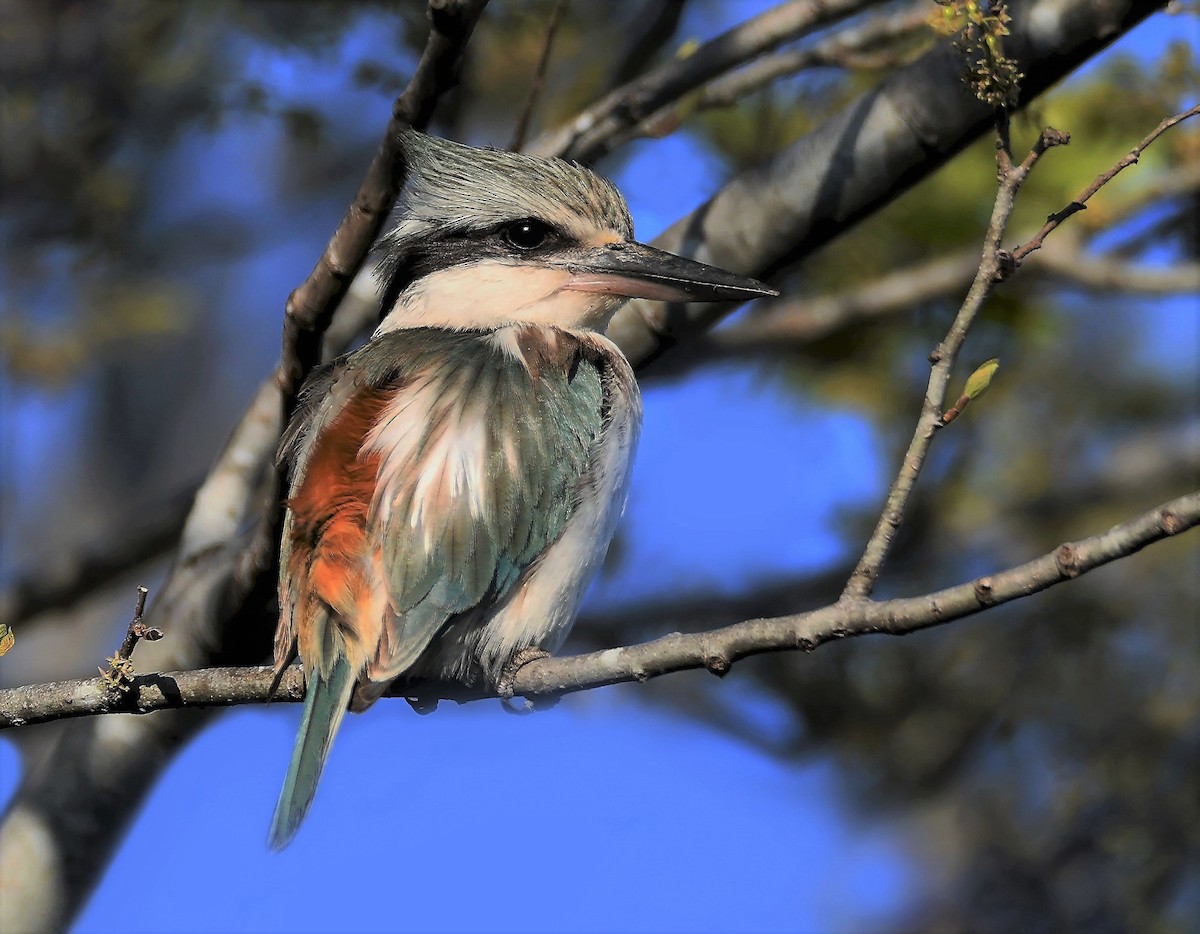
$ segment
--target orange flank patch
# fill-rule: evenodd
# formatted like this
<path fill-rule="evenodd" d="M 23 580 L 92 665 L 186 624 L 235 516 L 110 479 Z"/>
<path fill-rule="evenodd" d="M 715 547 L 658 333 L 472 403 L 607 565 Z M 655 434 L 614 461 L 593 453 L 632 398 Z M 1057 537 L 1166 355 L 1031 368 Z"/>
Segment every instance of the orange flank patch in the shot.
<path fill-rule="evenodd" d="M 292 550 L 289 572 L 299 604 L 297 616 L 302 630 L 313 617 L 308 601 L 314 597 L 324 602 L 357 632 L 377 627 L 380 621 L 360 619 L 373 603 L 374 591 L 379 584 L 371 570 L 375 562 L 368 559 L 367 517 L 378 474 L 379 455 L 359 456 L 365 436 L 392 397 L 394 391 L 365 389 L 356 394 L 315 442 L 303 481 L 287 504 L 293 513 Z"/>

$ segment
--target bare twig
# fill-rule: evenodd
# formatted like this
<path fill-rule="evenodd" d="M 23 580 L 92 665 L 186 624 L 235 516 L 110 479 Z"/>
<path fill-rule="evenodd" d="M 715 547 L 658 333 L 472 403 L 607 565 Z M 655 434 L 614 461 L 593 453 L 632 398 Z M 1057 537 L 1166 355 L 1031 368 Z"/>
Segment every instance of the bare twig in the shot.
<path fill-rule="evenodd" d="M 917 426 L 876 526 L 843 593 L 844 601 L 869 598 L 883 563 L 887 556 L 935 433 L 941 426 L 946 390 L 954 363 L 974 320 L 993 288 L 1001 270 L 1000 247 L 1014 204 L 1016 194 L 1029 172 L 1048 148 L 1068 142 L 1069 137 L 1052 128 L 1045 128 L 1034 147 L 1020 164 L 1013 164 L 1008 134 L 1007 112 L 1000 111 L 997 120 L 997 161 L 1000 183 L 985 238 L 982 256 L 974 281 L 946 336 L 930 355 L 932 368 Z"/>
<path fill-rule="evenodd" d="M 1064 544 L 1030 562 L 929 594 L 885 601 L 841 601 L 810 612 L 767 619 L 753 619 L 708 632 L 669 635 L 646 643 L 573 656 L 538 658 L 521 667 L 514 678 L 514 693 L 530 698 L 547 698 L 619 683 L 646 680 L 673 672 L 703 668 L 722 676 L 740 659 L 767 652 L 814 649 L 833 640 L 871 634 L 903 635 L 946 623 L 1037 593 L 1131 554 L 1152 543 L 1200 525 L 1200 491 L 1167 502 L 1101 534 Z M 266 666 L 163 673 L 135 677 L 132 689 L 120 698 L 103 691 L 100 679 L 60 682 L 0 690 L 0 729 L 75 717 L 117 712 L 140 713 L 185 707 L 218 707 L 265 702 L 274 671 Z M 397 683 L 389 693 L 428 702 L 439 699 L 470 701 L 493 695 L 456 685 L 427 683 Z M 304 683 L 298 667 L 287 670 L 273 700 L 298 701 L 304 698 Z"/>
<path fill-rule="evenodd" d="M 163 631 L 157 627 L 147 626 L 144 621 L 145 604 L 148 593 L 148 588 L 138 586 L 135 611 L 122 642 L 112 657 L 108 658 L 109 665 L 107 669 L 100 668 L 100 679 L 111 693 L 121 694 L 128 690 L 134 677 L 134 670 L 131 657 L 138 640 L 157 641 L 163 637 Z"/>
<path fill-rule="evenodd" d="M 678 99 L 716 76 L 788 41 L 859 11 L 876 0 L 790 0 L 743 23 L 704 44 L 692 54 L 670 61 L 612 92 L 559 129 L 542 135 L 531 144 L 529 151 L 538 155 L 553 155 L 590 163 L 613 150 L 615 138 L 667 104 Z"/>
<path fill-rule="evenodd" d="M 1067 219 L 1077 213 L 1086 209 L 1086 203 L 1093 195 L 1125 169 L 1137 163 L 1143 151 L 1168 129 L 1185 120 L 1200 114 L 1200 103 L 1187 110 L 1165 119 L 1109 170 L 1099 175 L 1071 202 L 1059 211 L 1049 215 L 1046 222 L 1032 239 L 1008 252 L 1006 256 L 1006 267 L 1015 268 L 1027 256 L 1041 247 L 1046 237 Z"/>
<path fill-rule="evenodd" d="M 535 106 L 544 86 L 546 72 L 553 46 L 555 36 L 567 9 L 568 0 L 558 0 L 544 31 L 541 50 L 530 85 L 529 91 L 517 121 L 512 139 L 507 149 L 518 152 L 524 146 L 529 126 Z"/>
<path fill-rule="evenodd" d="M 1004 252 L 1000 248 L 1017 190 L 1046 149 L 1069 142 L 1069 135 L 1050 128 L 1044 129 L 1034 147 L 1019 165 L 1014 165 L 1010 146 L 1008 113 L 1002 109 L 997 115 L 997 159 L 999 186 L 978 272 L 947 336 L 929 357 L 933 365 L 917 427 L 889 493 L 882 514 L 843 593 L 843 600 L 850 601 L 869 598 L 895 535 L 937 429 L 946 423 L 938 413 L 942 409 L 951 369 L 972 322 L 997 281 L 1018 264 L 1020 251 Z M 1161 133 L 1200 110 L 1198 106 L 1164 121 L 1111 169 L 1097 178 L 1074 204 L 1051 218 L 1031 243 L 1039 245 L 1045 234 L 1082 208 L 1087 199 L 1137 158 Z"/>

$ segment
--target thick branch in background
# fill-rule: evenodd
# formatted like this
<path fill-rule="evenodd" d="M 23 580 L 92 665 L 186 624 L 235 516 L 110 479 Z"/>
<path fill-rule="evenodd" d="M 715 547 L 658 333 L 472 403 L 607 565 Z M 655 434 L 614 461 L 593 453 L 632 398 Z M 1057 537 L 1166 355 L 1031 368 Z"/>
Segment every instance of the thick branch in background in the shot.
<path fill-rule="evenodd" d="M 770 166 L 739 179 L 657 241 L 660 246 L 746 272 L 773 271 L 795 261 L 934 169 L 984 131 L 989 113 L 959 90 L 959 67 L 954 53 L 944 50 L 918 62 L 814 132 Z M 107 718 L 71 726 L 42 765 L 25 778 L 0 830 L 0 881 L 8 896 L 0 900 L 0 928 L 7 930 L 53 930 L 65 926 L 78 910 L 165 762 L 205 720 L 193 711 L 146 718 Z M 230 583 L 242 546 L 238 535 L 252 513 L 265 505 L 261 490 L 280 425 L 280 389 L 265 385 L 196 501 L 172 575 L 148 616 L 169 637 L 139 649 L 138 665 L 159 670 L 254 662 L 266 656 L 274 586 L 269 574 L 258 572 L 244 599 L 231 599 Z M 1163 4 L 1146 0 L 1118 0 L 1102 5 L 1086 0 L 1042 0 L 1013 7 L 1017 21 L 1011 46 L 1027 76 L 1027 94 L 1039 92 Z M 646 361 L 716 316 L 677 308 L 669 311 L 640 305 L 619 317 L 612 332 L 634 362 Z"/>
<path fill-rule="evenodd" d="M 979 137 L 991 125 L 992 111 L 963 86 L 961 58 L 944 42 L 791 146 L 768 164 L 738 176 L 709 201 L 664 232 L 654 245 L 710 264 L 765 279 L 795 264 L 866 216 L 890 202 Z M 1164 4 L 1161 0 L 1118 0 L 1101 4 L 1083 0 L 1042 0 L 1009 4 L 1015 22 L 1004 48 L 1024 74 L 1019 102 L 1026 103 Z M 608 332 L 632 360 L 651 361 L 667 349 L 701 331 L 732 309 L 726 305 L 665 305 L 636 300 L 616 315 Z"/>
<path fill-rule="evenodd" d="M 690 55 L 672 60 L 617 89 L 575 117 L 560 129 L 543 134 L 530 145 L 529 152 L 543 156 L 557 156 L 583 162 L 593 162 L 615 149 L 624 141 L 622 134 L 665 105 L 674 101 L 717 76 L 779 46 L 860 11 L 877 0 L 792 0 L 768 10 L 702 45 Z"/>
<path fill-rule="evenodd" d="M 767 619 L 754 619 L 711 631 L 672 634 L 646 643 L 572 656 L 542 658 L 527 663 L 516 673 L 512 693 L 536 700 L 619 683 L 640 682 L 669 673 L 703 668 L 723 677 L 737 661 L 761 653 L 801 649 L 809 652 L 828 642 L 868 634 L 904 635 L 950 622 L 1040 592 L 1136 552 L 1150 544 L 1200 525 L 1199 492 L 1174 499 L 1100 534 L 1064 544 L 1031 562 L 922 596 L 877 602 L 858 600 L 842 601 L 811 612 Z M 54 683 L 0 691 L 0 730 L 66 717 L 262 703 L 270 699 L 297 702 L 304 700 L 305 686 L 299 667 L 288 668 L 275 695 L 270 694 L 274 670 L 266 666 L 148 674 L 135 677 L 126 693 L 113 693 L 102 679 Z M 424 703 L 440 699 L 467 701 L 493 696 L 454 684 L 395 683 L 388 696 L 408 697 Z"/>

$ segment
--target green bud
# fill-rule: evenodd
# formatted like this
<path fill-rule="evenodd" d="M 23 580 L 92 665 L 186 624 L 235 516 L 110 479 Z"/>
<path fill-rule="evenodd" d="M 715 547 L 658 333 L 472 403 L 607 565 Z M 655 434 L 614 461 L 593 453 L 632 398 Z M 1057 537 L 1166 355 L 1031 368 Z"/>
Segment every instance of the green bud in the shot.
<path fill-rule="evenodd" d="M 991 384 L 992 379 L 998 368 L 999 364 L 998 358 L 991 358 L 978 367 L 967 380 L 964 393 L 969 399 L 975 400 L 984 394 Z"/>

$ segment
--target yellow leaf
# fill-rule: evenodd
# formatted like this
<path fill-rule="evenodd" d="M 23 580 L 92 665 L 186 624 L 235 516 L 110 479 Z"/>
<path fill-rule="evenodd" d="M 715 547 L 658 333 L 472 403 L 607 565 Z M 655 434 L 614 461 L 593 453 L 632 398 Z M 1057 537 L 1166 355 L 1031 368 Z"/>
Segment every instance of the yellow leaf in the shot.
<path fill-rule="evenodd" d="M 4 655 L 13 647 L 15 640 L 15 636 L 10 627 L 3 623 L 0 623 L 0 656 Z"/>

